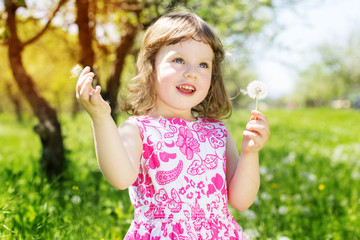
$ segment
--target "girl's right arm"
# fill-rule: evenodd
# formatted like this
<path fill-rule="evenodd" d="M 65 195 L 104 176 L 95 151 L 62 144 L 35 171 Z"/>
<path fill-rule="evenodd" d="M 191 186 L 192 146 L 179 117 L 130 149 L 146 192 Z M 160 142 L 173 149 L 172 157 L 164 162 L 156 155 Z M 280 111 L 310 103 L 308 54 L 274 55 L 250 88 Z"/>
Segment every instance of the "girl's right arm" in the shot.
<path fill-rule="evenodd" d="M 125 189 L 135 182 L 138 175 L 142 150 L 142 142 L 138 128 L 134 122 L 126 121 L 117 129 L 116 125 L 111 116 L 111 109 L 108 103 L 104 101 L 100 94 L 101 89 L 99 85 L 94 89 L 91 84 L 94 76 L 89 67 L 85 67 L 79 78 L 76 89 L 76 96 L 79 103 L 89 114 L 91 118 L 95 144 L 96 153 L 99 166 L 104 176 L 110 184 L 119 189 Z"/>

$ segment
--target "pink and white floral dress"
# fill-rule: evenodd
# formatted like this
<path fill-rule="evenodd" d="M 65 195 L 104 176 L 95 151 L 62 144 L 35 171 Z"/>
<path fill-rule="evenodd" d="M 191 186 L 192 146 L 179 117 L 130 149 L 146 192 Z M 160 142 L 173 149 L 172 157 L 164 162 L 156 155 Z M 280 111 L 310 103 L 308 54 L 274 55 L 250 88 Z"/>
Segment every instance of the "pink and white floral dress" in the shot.
<path fill-rule="evenodd" d="M 227 130 L 222 122 L 200 117 L 195 122 L 176 118 L 166 119 L 146 116 L 130 117 L 128 120 L 136 121 L 143 140 L 143 154 L 141 160 L 139 176 L 133 185 L 129 187 L 130 198 L 134 208 L 134 218 L 124 240 L 140 239 L 155 240 L 166 239 L 232 239 L 245 239 L 240 227 L 229 213 L 227 202 L 226 169 L 226 148 Z"/>

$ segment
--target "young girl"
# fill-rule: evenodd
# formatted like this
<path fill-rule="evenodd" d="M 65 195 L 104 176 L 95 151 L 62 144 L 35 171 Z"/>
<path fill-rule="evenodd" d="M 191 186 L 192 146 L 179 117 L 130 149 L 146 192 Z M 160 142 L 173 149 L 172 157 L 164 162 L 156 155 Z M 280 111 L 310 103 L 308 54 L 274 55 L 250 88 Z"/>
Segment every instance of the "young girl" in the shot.
<path fill-rule="evenodd" d="M 224 51 L 220 40 L 207 23 L 194 14 L 188 13 L 172 13 L 162 17 L 146 31 L 137 62 L 138 73 L 129 91 L 129 99 L 126 110 L 134 115 L 121 124 L 118 130 L 111 116 L 109 104 L 101 98 L 99 85 L 94 89 L 91 85 L 94 75 L 87 66 L 82 72 L 77 83 L 77 99 L 91 117 L 97 157 L 101 171 L 109 183 L 120 189 L 129 188 L 130 199 L 134 207 L 134 219 L 124 239 L 245 239 L 240 227 L 229 213 L 228 204 L 241 211 L 247 209 L 253 202 L 257 194 L 260 182 L 258 153 L 268 140 L 270 133 L 267 117 L 257 111 L 252 111 L 252 116 L 244 131 L 240 158 L 234 139 L 223 123 L 218 120 L 231 115 L 231 104 L 225 90 L 221 72 L 221 63 L 224 58 Z"/>

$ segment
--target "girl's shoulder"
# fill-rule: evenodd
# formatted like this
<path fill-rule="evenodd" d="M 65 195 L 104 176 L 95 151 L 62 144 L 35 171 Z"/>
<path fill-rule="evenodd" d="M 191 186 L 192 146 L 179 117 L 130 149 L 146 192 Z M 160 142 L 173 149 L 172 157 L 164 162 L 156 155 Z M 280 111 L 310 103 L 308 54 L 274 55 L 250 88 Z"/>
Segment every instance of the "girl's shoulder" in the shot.
<path fill-rule="evenodd" d="M 118 130 L 121 136 L 125 138 L 132 138 L 139 135 L 139 126 L 135 119 L 131 117 L 129 117 L 118 127 Z"/>

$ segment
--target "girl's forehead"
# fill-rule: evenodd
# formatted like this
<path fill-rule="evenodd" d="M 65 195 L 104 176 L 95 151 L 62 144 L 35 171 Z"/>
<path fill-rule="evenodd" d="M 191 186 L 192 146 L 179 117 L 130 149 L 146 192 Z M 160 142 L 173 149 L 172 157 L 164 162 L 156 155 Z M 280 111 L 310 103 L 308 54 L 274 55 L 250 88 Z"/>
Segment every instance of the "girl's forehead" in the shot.
<path fill-rule="evenodd" d="M 198 35 L 188 36 L 182 38 L 178 41 L 177 42 L 181 43 L 190 41 L 191 40 L 198 42 L 204 43 L 205 44 L 209 44 L 209 43 L 205 38 L 200 36 L 201 35 L 196 34 Z"/>
<path fill-rule="evenodd" d="M 166 51 L 170 50 L 175 51 L 182 51 L 194 53 L 200 53 L 203 55 L 208 55 L 208 57 L 212 58 L 213 56 L 213 51 L 211 47 L 208 43 L 202 41 L 202 40 L 190 38 L 191 39 L 185 39 L 177 43 L 163 46 L 160 50 L 161 51 Z"/>

